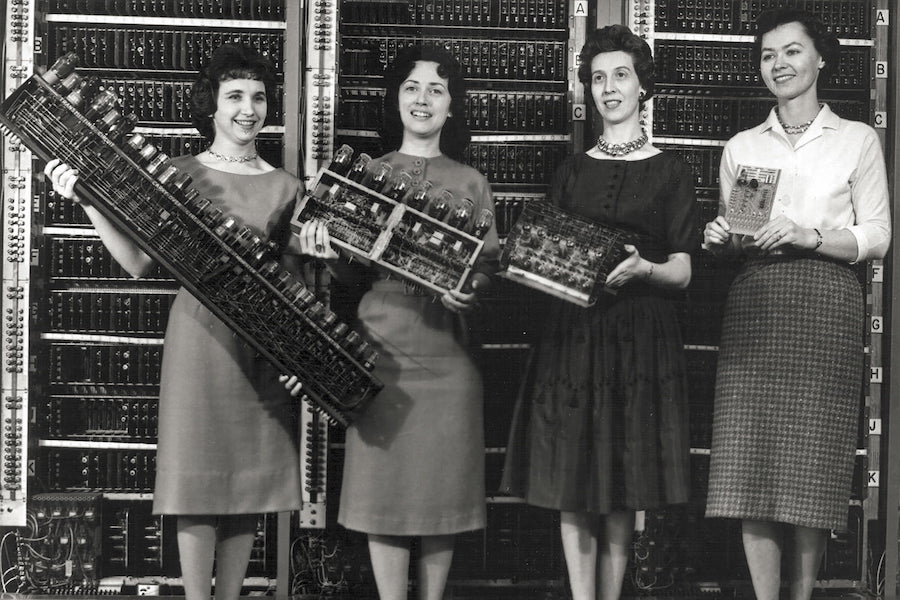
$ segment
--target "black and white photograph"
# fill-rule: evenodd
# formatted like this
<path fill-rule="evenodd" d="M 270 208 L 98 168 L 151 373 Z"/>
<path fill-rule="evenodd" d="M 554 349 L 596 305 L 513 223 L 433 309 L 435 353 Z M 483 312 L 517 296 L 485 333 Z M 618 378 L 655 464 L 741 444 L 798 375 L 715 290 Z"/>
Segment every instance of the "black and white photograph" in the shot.
<path fill-rule="evenodd" d="M 900 329 L 892 326 L 900 263 L 893 260 L 894 192 L 900 185 L 900 29 L 894 0 L 8 0 L 0 12 L 3 93 L 0 104 L 2 322 L 0 540 L 0 599 L 166 597 L 205 600 L 266 596 L 292 600 L 896 600 L 900 591 L 900 385 Z"/>

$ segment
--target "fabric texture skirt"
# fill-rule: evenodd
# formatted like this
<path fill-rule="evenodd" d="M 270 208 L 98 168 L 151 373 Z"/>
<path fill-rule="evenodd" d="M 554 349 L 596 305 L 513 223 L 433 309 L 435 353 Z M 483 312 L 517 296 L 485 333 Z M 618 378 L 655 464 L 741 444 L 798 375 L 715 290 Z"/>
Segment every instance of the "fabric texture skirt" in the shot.
<path fill-rule="evenodd" d="M 845 530 L 861 408 L 863 367 L 864 302 L 860 283 L 848 265 L 806 257 L 774 258 L 749 259 L 732 284 L 726 304 L 717 372 L 707 516 L 772 521 L 814 528 Z"/>
<path fill-rule="evenodd" d="M 235 336 L 229 328 L 191 295 L 182 288 L 170 313 L 163 357 L 159 410 L 159 427 L 156 476 L 153 509 L 156 514 L 196 515 L 217 514 L 246 514 L 294 510 L 301 507 L 300 462 L 292 400 L 278 380 L 278 371 L 248 345 Z"/>
<path fill-rule="evenodd" d="M 380 353 L 374 373 L 386 386 L 346 431 L 346 449 L 338 522 L 349 529 L 381 535 L 442 535 L 483 528 L 486 520 L 482 379 L 459 335 L 458 318 L 432 297 L 411 292 L 398 281 L 377 281 L 361 300 L 358 312 L 363 332 Z"/>
<path fill-rule="evenodd" d="M 646 509 L 687 502 L 689 486 L 689 449 L 687 387 L 682 338 L 675 310 L 668 299 L 652 295 L 629 296 L 624 289 L 618 297 L 606 296 L 598 306 L 585 309 L 560 301 L 552 302 L 541 339 L 533 353 L 527 376 L 514 410 L 501 491 L 522 497 L 530 504 L 559 510 L 605 514 L 621 509 Z"/>

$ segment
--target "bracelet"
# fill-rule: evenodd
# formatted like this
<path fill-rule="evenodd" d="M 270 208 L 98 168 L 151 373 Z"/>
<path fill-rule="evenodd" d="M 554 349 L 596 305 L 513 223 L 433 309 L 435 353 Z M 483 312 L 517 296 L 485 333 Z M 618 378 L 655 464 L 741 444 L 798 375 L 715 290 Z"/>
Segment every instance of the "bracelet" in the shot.
<path fill-rule="evenodd" d="M 649 280 L 652 275 L 654 271 L 654 269 L 655 263 L 648 261 L 649 265 L 649 269 L 647 273 L 643 276 L 645 280 Z"/>
<path fill-rule="evenodd" d="M 819 249 L 823 242 L 823 237 L 821 233 L 818 228 L 814 228 L 814 230 L 817 236 L 816 244 L 813 250 L 813 252 L 814 252 Z"/>

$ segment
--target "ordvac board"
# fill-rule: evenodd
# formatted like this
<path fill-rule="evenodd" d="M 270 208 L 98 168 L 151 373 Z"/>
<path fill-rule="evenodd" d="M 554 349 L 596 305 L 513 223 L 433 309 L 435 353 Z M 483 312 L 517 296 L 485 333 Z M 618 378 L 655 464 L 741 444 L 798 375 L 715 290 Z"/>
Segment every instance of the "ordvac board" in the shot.
<path fill-rule="evenodd" d="M 626 256 L 623 245 L 637 241 L 637 234 L 575 215 L 545 202 L 532 202 L 527 205 L 509 233 L 500 260 L 502 276 L 527 286 L 582 306 L 591 306 L 596 302 L 599 294 L 605 290 L 605 278 Z"/>
<path fill-rule="evenodd" d="M 191 185 L 191 178 L 168 163 L 168 157 L 146 142 L 140 134 L 129 134 L 137 119 L 119 114 L 116 96 L 108 90 L 99 90 L 95 78 L 82 79 L 74 70 L 75 56 L 69 53 L 43 74 L 30 77 L 0 105 L 0 123 L 43 161 L 58 158 L 80 172 L 76 192 L 93 205 L 174 276 L 181 285 L 284 374 L 296 376 L 308 400 L 332 420 L 347 426 L 383 386 L 371 373 L 377 354 L 363 339 L 326 308 L 301 281 L 282 268 L 272 255 L 271 248 L 253 230 L 218 210 Z"/>
<path fill-rule="evenodd" d="M 326 223 L 333 242 L 347 254 L 433 294 L 440 295 L 449 290 L 463 290 L 484 244 L 482 239 L 493 223 L 493 213 L 486 208 L 475 215 L 474 203 L 468 198 L 457 198 L 448 190 L 434 191 L 430 182 L 424 181 L 413 189 L 411 175 L 405 171 L 394 174 L 391 164 L 382 161 L 375 170 L 368 170 L 369 155 L 361 152 L 353 161 L 353 149 L 346 145 L 340 148 L 330 166 L 320 171 L 310 187 L 291 224 L 297 232 L 309 220 L 318 219 Z"/>

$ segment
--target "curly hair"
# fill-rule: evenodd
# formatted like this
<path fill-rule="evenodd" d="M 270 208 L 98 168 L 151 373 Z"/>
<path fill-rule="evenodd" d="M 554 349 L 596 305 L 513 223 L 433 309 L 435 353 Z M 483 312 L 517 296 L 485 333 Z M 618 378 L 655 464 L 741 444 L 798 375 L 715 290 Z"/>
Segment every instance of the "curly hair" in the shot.
<path fill-rule="evenodd" d="M 248 46 L 228 43 L 220 46 L 214 50 L 206 66 L 201 70 L 191 88 L 190 105 L 192 124 L 210 143 L 214 138 L 213 116 L 217 109 L 217 100 L 220 82 L 235 79 L 249 79 L 261 81 L 264 85 L 267 99 L 271 102 L 276 95 L 276 73 L 274 67 L 270 61 Z"/>
<path fill-rule="evenodd" d="M 640 105 L 642 109 L 645 102 L 653 97 L 655 85 L 655 68 L 651 49 L 645 40 L 635 34 L 626 26 L 617 24 L 596 29 L 588 33 L 585 43 L 579 54 L 579 62 L 578 75 L 580 81 L 585 87 L 585 96 L 593 107 L 593 97 L 590 90 L 592 76 L 591 65 L 593 58 L 599 54 L 607 52 L 622 51 L 628 53 L 633 59 L 636 74 L 644 92 Z"/>
<path fill-rule="evenodd" d="M 456 160 L 462 160 L 471 137 L 470 130 L 465 118 L 466 112 L 465 104 L 466 92 L 465 83 L 459 62 L 443 47 L 431 45 L 417 45 L 401 50 L 385 72 L 385 85 L 386 89 L 382 125 L 379 131 L 385 151 L 396 150 L 401 146 L 403 137 L 403 127 L 399 107 L 399 91 L 401 86 L 415 67 L 418 61 L 434 62 L 438 65 L 437 74 L 448 80 L 448 90 L 451 96 L 450 113 L 452 117 L 447 119 L 441 131 L 440 148 L 442 153 Z"/>
<path fill-rule="evenodd" d="M 762 12 L 757 20 L 758 30 L 752 48 L 752 58 L 756 64 L 760 64 L 762 52 L 762 39 L 764 35 L 780 26 L 791 23 L 799 23 L 813 42 L 816 49 L 824 61 L 824 65 L 818 78 L 817 86 L 827 81 L 838 66 L 841 49 L 839 40 L 834 34 L 830 32 L 818 17 L 807 11 L 795 8 L 778 8 Z"/>

